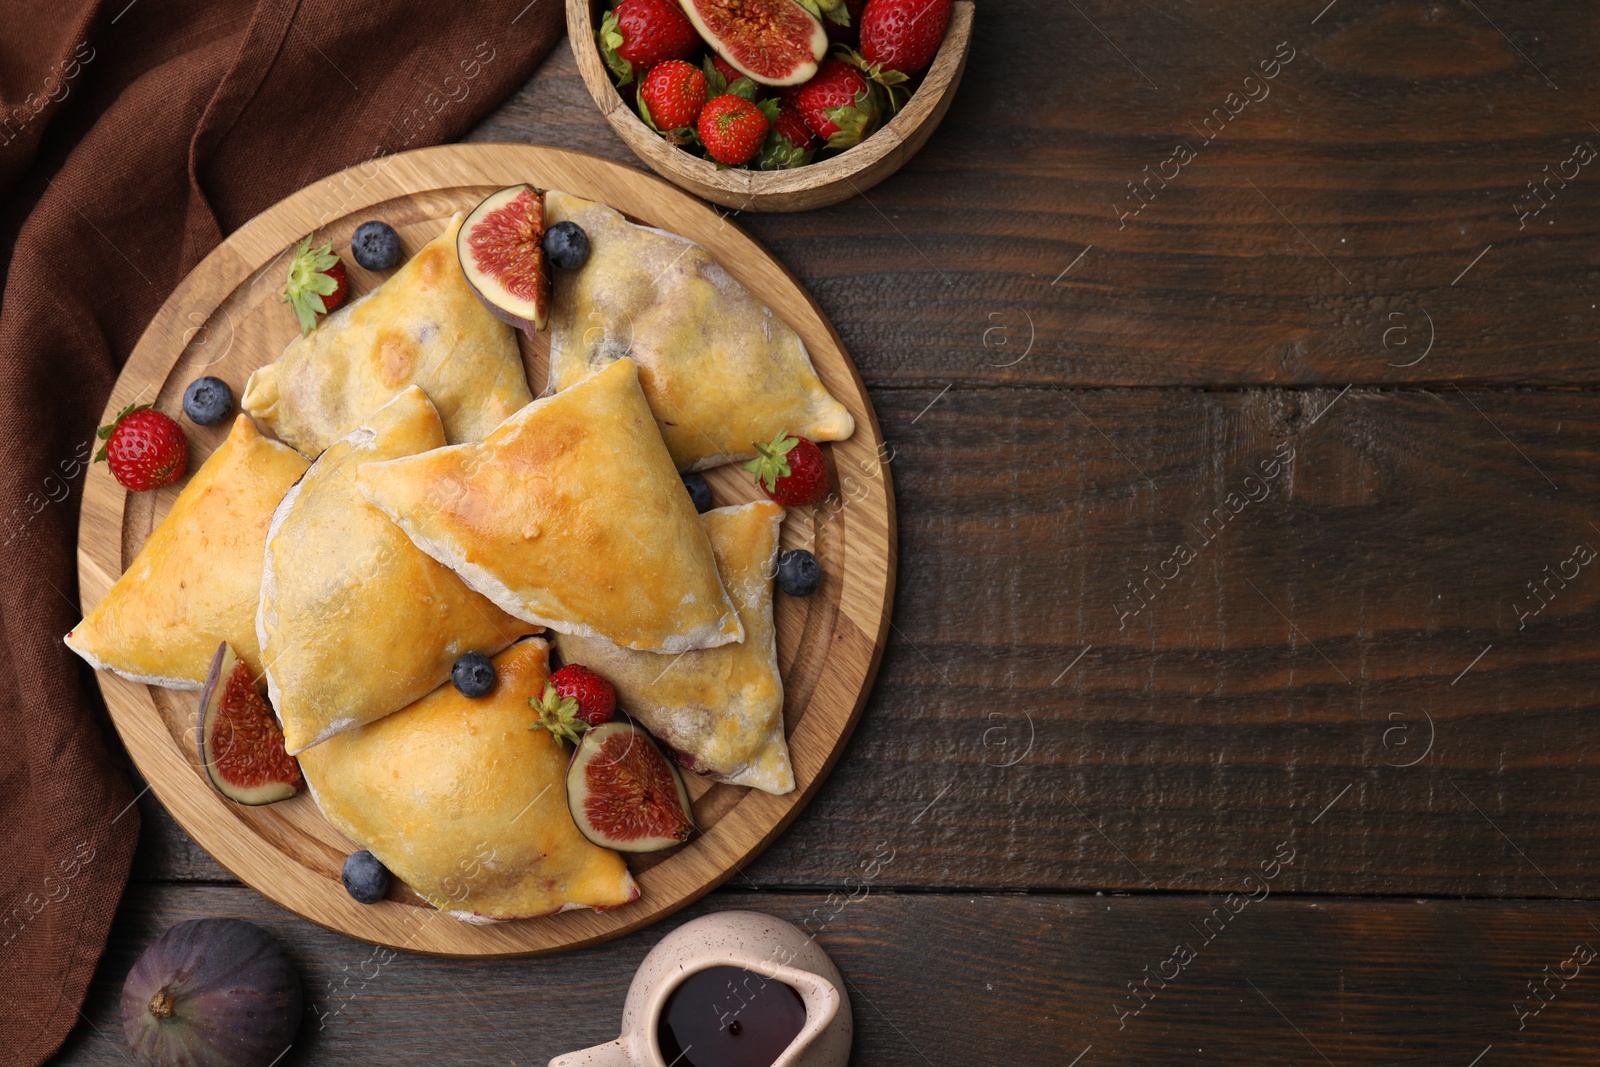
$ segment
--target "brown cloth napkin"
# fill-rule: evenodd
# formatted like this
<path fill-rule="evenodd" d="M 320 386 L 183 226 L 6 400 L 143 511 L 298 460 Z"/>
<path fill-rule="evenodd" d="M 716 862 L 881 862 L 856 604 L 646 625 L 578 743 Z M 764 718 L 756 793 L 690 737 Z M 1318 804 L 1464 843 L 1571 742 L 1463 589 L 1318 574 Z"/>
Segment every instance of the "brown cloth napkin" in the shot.
<path fill-rule="evenodd" d="M 74 542 L 88 445 L 119 368 L 169 291 L 223 236 L 280 199 L 322 176 L 373 157 L 457 138 L 526 80 L 561 32 L 561 0 L 364 0 L 0 0 L 0 270 L 7 272 L 0 307 L 0 732 L 0 1064 L 37 1064 L 55 1052 L 74 1023 L 128 875 L 139 824 L 135 797 L 90 672 L 60 640 L 78 620 Z"/>

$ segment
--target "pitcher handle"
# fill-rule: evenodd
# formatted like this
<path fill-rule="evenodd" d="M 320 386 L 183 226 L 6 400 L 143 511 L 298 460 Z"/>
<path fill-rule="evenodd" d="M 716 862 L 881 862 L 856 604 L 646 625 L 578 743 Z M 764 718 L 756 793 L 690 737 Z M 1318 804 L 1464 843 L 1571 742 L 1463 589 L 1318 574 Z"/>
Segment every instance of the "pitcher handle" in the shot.
<path fill-rule="evenodd" d="M 560 1055 L 549 1061 L 548 1067 L 634 1067 L 634 1061 L 627 1043 L 622 1037 L 611 1042 L 586 1049 Z"/>

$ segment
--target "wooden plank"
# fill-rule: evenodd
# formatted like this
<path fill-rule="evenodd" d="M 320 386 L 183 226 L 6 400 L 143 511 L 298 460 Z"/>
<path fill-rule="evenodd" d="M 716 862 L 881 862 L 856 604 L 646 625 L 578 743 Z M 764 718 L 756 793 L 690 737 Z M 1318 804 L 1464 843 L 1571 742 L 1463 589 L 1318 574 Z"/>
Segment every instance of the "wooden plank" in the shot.
<path fill-rule="evenodd" d="M 1600 149 L 1585 93 L 1600 28 L 1581 0 L 1480 10 L 1469 4 L 1337 4 L 1317 21 L 1303 2 L 1045 5 L 999 0 L 981 7 L 968 71 L 947 117 L 922 152 L 863 198 L 794 216 L 741 214 L 740 221 L 801 276 L 836 323 L 868 382 L 1062 382 L 1078 385 L 1597 381 L 1594 246 L 1600 227 L 1600 168 L 1566 164 L 1579 141 Z M 558 49 L 538 78 L 472 136 L 568 144 L 630 158 L 583 92 L 566 49 Z M 1178 176 L 1150 182 L 1147 207 L 1125 220 L 1148 169 Z M 1260 76 L 1283 41 L 1295 56 L 1269 81 Z M 1196 156 L 1183 167 L 1168 162 L 1181 142 Z"/>
<path fill-rule="evenodd" d="M 1598 547 L 1600 406 L 1595 395 L 1389 392 L 1079 392 L 953 389 L 876 392 L 902 507 L 897 621 L 876 693 L 848 755 L 805 819 L 746 873 L 756 881 L 806 885 L 818 870 L 840 878 L 865 823 L 904 845 L 895 884 L 926 887 L 1195 889 L 1236 887 L 1249 859 L 1287 838 L 1302 841 L 1304 856 L 1283 887 L 1294 891 L 1515 896 L 1592 896 L 1598 887 L 1590 858 L 1600 823 L 1594 754 L 1600 744 L 1595 633 L 1600 574 L 1569 562 L 1578 543 Z M 1545 566 L 1578 574 L 1519 630 Z M 1294 459 L 1267 480 L 1260 466 L 1288 447 Z M 1176 544 L 1193 546 L 1187 566 L 1171 566 Z M 1241 510 L 1224 524 L 1214 515 L 1231 497 Z M 1177 577 L 1144 587 L 1146 567 Z M 1141 609 L 1129 584 L 1150 590 Z"/>
<path fill-rule="evenodd" d="M 953 1067 L 965 1064 L 1350 1064 L 1592 1064 L 1600 1053 L 1600 977 L 1573 960 L 1574 946 L 1600 947 L 1595 906 L 1564 903 L 1293 899 L 1277 896 L 1275 881 L 1261 881 L 1253 903 L 1213 896 L 964 896 L 859 892 L 855 903 L 808 893 L 719 892 L 679 917 L 596 950 L 545 960 L 478 962 L 386 955 L 295 918 L 247 889 L 233 887 L 137 888 L 125 901 L 79 1025 L 57 1063 L 125 1065 L 116 1006 L 122 978 L 143 946 L 174 921 L 210 915 L 236 915 L 264 926 L 286 942 L 301 972 L 309 1003 L 299 1040 L 283 1064 L 468 1062 L 543 1065 L 551 1056 L 615 1037 L 627 984 L 649 947 L 679 921 L 713 908 L 757 909 L 815 930 L 846 979 L 856 1022 L 855 1064 L 877 1067 Z"/>
<path fill-rule="evenodd" d="M 1600 892 L 1591 858 L 1600 827 L 1597 619 L 1600 572 L 1588 565 L 1520 630 L 1516 607 L 1538 604 L 1528 590 L 1586 543 L 1600 550 L 1600 397 L 1590 393 L 1316 391 L 1156 392 L 983 389 L 875 389 L 901 507 L 899 599 L 880 680 L 854 742 L 809 809 L 735 885 L 835 886 L 854 872 L 863 835 L 883 834 L 901 850 L 887 884 L 925 889 L 1236 889 L 1255 858 L 1290 838 L 1302 852 L 1280 889 L 1305 892 L 1590 897 Z M 149 877 L 209 877 L 176 843 L 142 871 Z M 1143 569 L 1163 570 L 1180 541 L 1197 553 L 1164 588 Z M 1291 448 L 1294 459 L 1267 480 L 1261 468 Z"/>

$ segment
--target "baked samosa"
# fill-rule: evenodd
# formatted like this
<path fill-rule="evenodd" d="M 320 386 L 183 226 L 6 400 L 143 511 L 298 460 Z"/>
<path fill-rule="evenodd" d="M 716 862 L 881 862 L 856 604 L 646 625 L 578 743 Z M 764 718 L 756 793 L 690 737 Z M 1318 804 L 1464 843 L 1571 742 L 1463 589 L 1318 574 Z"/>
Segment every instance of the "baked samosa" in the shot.
<path fill-rule="evenodd" d="M 818 442 L 843 440 L 853 433 L 854 417 L 824 387 L 798 334 L 735 279 L 704 249 L 682 237 L 631 223 L 610 207 L 554 191 L 546 194 L 547 226 L 571 220 L 585 229 L 592 251 L 583 267 L 558 277 L 551 316 L 551 388 L 564 391 L 622 356 L 638 363 L 641 385 L 677 468 L 699 470 L 755 456 L 754 442 L 767 443 L 785 431 Z"/>
<path fill-rule="evenodd" d="M 262 665 L 255 624 L 261 581 L 263 550 L 274 509 L 309 465 L 296 451 L 262 436 L 247 416 L 240 414 L 227 437 L 183 487 L 171 509 L 109 592 L 67 636 L 64 643 L 97 669 L 108 669 L 133 681 L 181 689 L 202 689 L 218 644 L 226 640 L 259 678 Z"/>
<path fill-rule="evenodd" d="M 363 466 L 356 476 L 359 489 L 422 549 L 512 616 L 562 632 L 601 636 L 623 646 L 659 652 L 677 652 L 741 641 L 744 631 L 719 579 L 709 541 L 651 417 L 631 361 L 620 360 L 575 387 L 531 403 L 481 441 Z"/>
<path fill-rule="evenodd" d="M 497 680 L 489 696 L 471 700 L 447 685 L 384 719 L 332 738 L 300 755 L 301 768 L 315 802 L 332 825 L 364 847 L 430 903 L 461 920 L 477 923 L 535 917 L 578 908 L 612 909 L 639 897 L 638 889 L 620 855 L 592 844 L 576 828 L 567 805 L 566 780 L 569 752 L 546 730 L 530 730 L 529 699 L 542 693 L 548 674 L 548 645 L 536 638 L 517 643 L 493 658 Z"/>

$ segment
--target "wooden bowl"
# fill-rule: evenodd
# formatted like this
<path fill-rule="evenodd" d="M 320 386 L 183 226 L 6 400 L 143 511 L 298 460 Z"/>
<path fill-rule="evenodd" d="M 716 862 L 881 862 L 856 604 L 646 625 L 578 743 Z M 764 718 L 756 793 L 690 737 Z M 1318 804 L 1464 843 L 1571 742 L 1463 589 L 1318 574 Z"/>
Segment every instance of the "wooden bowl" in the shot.
<path fill-rule="evenodd" d="M 789 170 L 767 172 L 732 168 L 719 170 L 714 164 L 667 142 L 644 123 L 613 85 L 596 42 L 596 31 L 606 0 L 567 0 L 568 34 L 580 74 L 603 115 L 632 150 L 656 173 L 702 198 L 737 210 L 798 211 L 834 204 L 858 194 L 889 176 L 922 147 L 947 112 L 964 70 L 970 45 L 974 8 L 973 0 L 955 0 L 946 37 L 916 92 L 893 119 L 860 144 L 829 159 Z"/>

